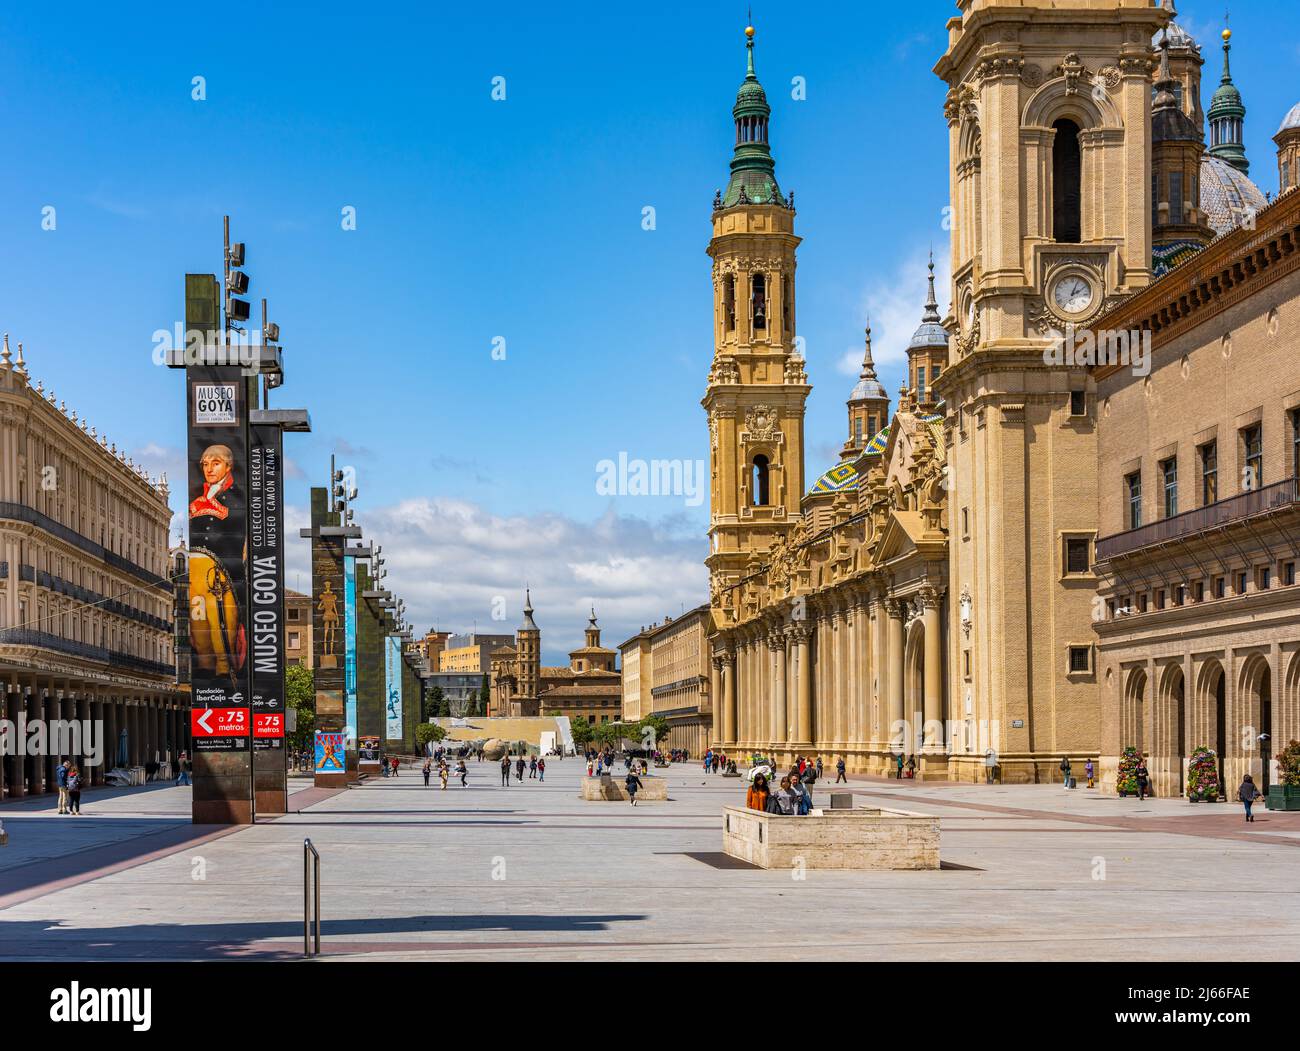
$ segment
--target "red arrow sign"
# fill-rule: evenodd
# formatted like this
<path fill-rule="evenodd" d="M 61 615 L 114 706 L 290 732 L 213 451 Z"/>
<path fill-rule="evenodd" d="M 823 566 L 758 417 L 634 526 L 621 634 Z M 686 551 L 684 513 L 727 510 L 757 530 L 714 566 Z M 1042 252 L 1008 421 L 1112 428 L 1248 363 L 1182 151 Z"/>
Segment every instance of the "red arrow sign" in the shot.
<path fill-rule="evenodd" d="M 246 737 L 249 733 L 249 710 L 244 708 L 191 709 L 191 728 L 192 736 L 201 737 L 214 737 L 229 736 Z"/>
<path fill-rule="evenodd" d="M 285 736 L 284 715 L 276 713 L 269 714 L 255 714 L 254 719 L 253 735 L 258 738 L 281 738 Z"/>

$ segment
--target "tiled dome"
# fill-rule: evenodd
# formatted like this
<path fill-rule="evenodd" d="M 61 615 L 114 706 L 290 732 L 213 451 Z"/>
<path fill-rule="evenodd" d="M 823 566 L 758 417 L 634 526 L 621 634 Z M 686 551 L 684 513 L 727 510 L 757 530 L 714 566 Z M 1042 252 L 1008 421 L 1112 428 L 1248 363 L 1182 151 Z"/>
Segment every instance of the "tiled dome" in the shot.
<path fill-rule="evenodd" d="M 859 477 L 856 470 L 851 463 L 844 462 L 837 465 L 822 475 L 811 489 L 809 493 L 835 493 L 843 491 L 851 491 L 857 488 Z"/>
<path fill-rule="evenodd" d="M 1300 101 L 1289 112 L 1279 128 L 1278 135 L 1285 131 L 1295 129 L 1300 129 Z"/>
<path fill-rule="evenodd" d="M 1242 172 L 1221 158 L 1207 154 L 1203 158 L 1200 171 L 1201 206 L 1211 227 L 1221 235 L 1243 224 L 1251 211 L 1257 213 L 1265 208 L 1268 202 L 1257 186 Z"/>

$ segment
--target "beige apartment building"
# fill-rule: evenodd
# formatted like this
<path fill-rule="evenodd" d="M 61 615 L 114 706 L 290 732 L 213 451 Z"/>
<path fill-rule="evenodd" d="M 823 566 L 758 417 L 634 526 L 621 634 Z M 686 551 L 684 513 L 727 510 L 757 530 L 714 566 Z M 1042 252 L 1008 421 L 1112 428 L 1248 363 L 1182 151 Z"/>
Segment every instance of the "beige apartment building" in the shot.
<path fill-rule="evenodd" d="M 704 755 L 713 739 L 713 713 L 710 690 L 712 659 L 708 638 L 711 631 L 710 606 L 706 603 L 677 618 L 666 617 L 662 623 L 650 626 L 620 645 L 623 673 L 623 721 L 634 722 L 652 714 L 666 719 L 669 724 L 668 738 L 658 743 L 666 749 L 687 749 L 692 756 Z"/>
<path fill-rule="evenodd" d="M 106 764 L 88 769 L 90 785 L 101 784 L 124 746 L 128 764 L 174 760 L 189 740 L 189 706 L 178 698 L 168 531 L 171 518 L 166 481 L 151 478 L 29 372 L 21 344 L 12 352 L 6 335 L 0 354 L 0 703 L 7 720 L 92 720 L 104 728 Z M 0 760 L 0 797 L 11 798 L 51 791 L 58 758 L 9 755 Z"/>
<path fill-rule="evenodd" d="M 288 663 L 301 665 L 310 669 L 313 665 L 313 625 L 311 596 L 286 588 L 285 602 L 286 614 L 286 633 L 285 650 Z"/>
<path fill-rule="evenodd" d="M 1120 752 L 1131 745 L 1146 753 L 1158 795 L 1177 795 L 1184 789 L 1185 762 L 1197 746 L 1215 749 L 1230 794 L 1247 771 L 1262 785 L 1269 778 L 1261 735 L 1268 734 L 1268 751 L 1300 737 L 1300 589 L 1296 588 L 1300 543 L 1300 193 L 1293 189 L 1255 216 L 1252 229 L 1240 229 L 1215 242 L 1169 275 L 1100 320 L 1100 328 L 1150 334 L 1154 357 L 1149 377 L 1118 365 L 1098 370 L 1100 494 L 1098 662 L 1102 694 L 1101 768 L 1103 788 L 1113 788 Z"/>

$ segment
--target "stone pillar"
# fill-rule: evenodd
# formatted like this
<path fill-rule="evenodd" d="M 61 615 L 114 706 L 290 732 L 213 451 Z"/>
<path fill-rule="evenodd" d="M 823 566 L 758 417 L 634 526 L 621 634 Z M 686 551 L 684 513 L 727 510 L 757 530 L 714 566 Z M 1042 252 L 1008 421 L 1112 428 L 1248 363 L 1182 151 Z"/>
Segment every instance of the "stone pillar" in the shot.
<path fill-rule="evenodd" d="M 720 742 L 722 733 L 720 699 L 722 695 L 722 662 L 716 655 L 710 659 L 710 699 L 714 714 L 714 723 L 712 737 L 713 741 Z"/>
<path fill-rule="evenodd" d="M 904 704 L 904 610 L 900 603 L 891 600 L 886 603 L 888 618 L 887 635 L 888 721 L 882 732 L 890 747 L 896 750 L 900 748 L 907 754 L 909 747 L 905 732 L 900 743 L 898 726 L 906 720 Z"/>
<path fill-rule="evenodd" d="M 925 667 L 924 678 L 924 711 L 926 722 L 943 721 L 942 672 L 942 642 L 939 609 L 942 595 L 933 589 L 921 592 L 922 616 L 925 635 L 924 650 Z M 941 747 L 946 743 L 941 740 L 931 741 L 927 738 L 927 747 Z"/>
<path fill-rule="evenodd" d="M 775 630 L 768 636 L 768 645 L 771 651 L 773 696 L 772 701 L 773 718 L 772 737 L 773 743 L 779 748 L 788 741 L 788 716 L 787 711 L 785 638 L 781 631 Z"/>
<path fill-rule="evenodd" d="M 810 641 L 811 631 L 807 625 L 801 624 L 794 629 L 796 672 L 796 691 L 797 705 L 795 739 L 792 743 L 793 748 L 806 750 L 811 747 L 813 730 L 812 683 L 810 655 Z"/>
<path fill-rule="evenodd" d="M 87 699 L 87 706 L 95 740 L 101 751 L 101 762 L 90 770 L 90 783 L 92 787 L 102 786 L 105 782 L 105 774 L 112 764 L 112 742 L 107 733 L 107 725 L 105 719 L 105 704 L 100 696 Z"/>
<path fill-rule="evenodd" d="M 735 675 L 735 655 L 728 651 L 721 657 L 722 669 L 723 693 L 720 709 L 722 717 L 724 745 L 728 749 L 733 749 L 736 744 L 737 726 L 737 705 Z"/>

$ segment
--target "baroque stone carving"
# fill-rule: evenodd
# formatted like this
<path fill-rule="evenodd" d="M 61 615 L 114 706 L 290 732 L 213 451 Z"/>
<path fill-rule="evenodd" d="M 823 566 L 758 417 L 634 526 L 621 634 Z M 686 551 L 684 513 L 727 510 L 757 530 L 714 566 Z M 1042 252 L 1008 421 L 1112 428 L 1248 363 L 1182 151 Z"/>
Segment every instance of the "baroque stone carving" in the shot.
<path fill-rule="evenodd" d="M 748 438 L 753 441 L 765 441 L 773 439 L 776 435 L 779 418 L 775 409 L 768 405 L 756 405 L 747 411 L 745 421 Z"/>

